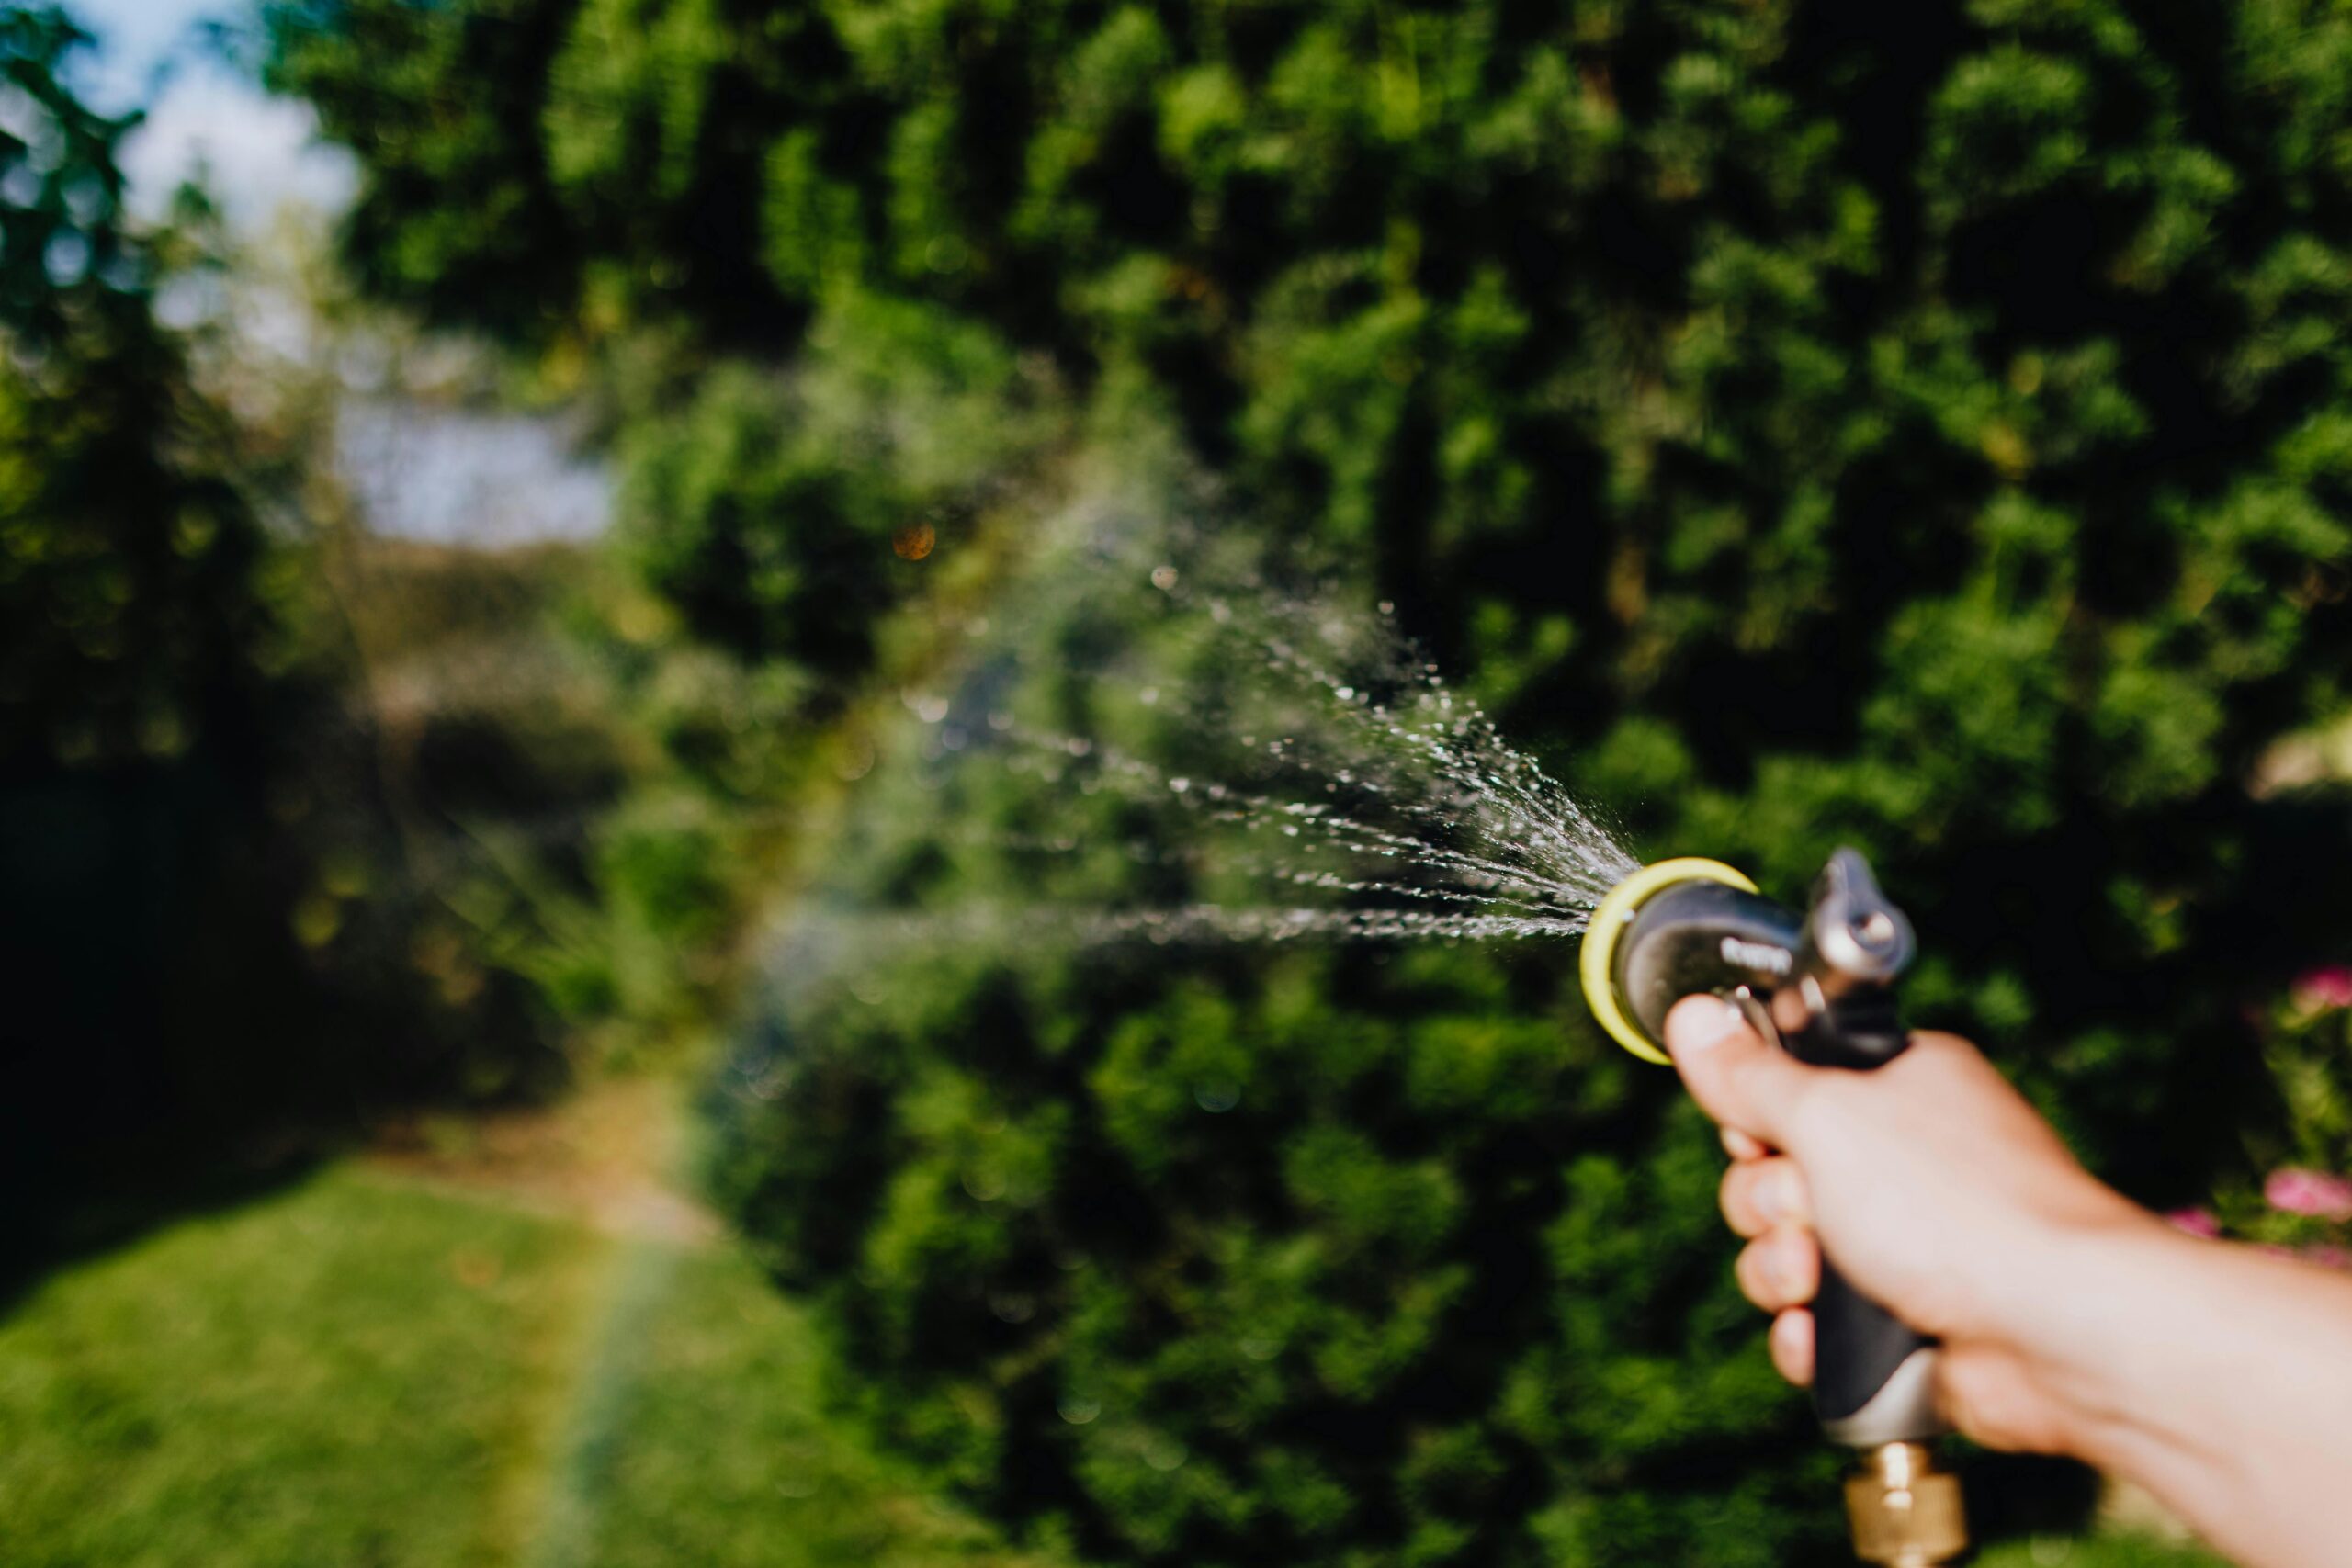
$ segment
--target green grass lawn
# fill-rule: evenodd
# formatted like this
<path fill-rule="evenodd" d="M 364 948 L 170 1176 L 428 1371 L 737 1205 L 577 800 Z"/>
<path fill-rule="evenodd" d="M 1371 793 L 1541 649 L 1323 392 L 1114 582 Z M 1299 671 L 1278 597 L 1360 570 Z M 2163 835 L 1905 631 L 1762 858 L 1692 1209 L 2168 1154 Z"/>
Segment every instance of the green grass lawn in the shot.
<path fill-rule="evenodd" d="M 352 1166 L 230 1213 L 187 1222 L 51 1278 L 0 1321 L 0 1560 L 12 1567 L 361 1568 L 490 1564 L 928 1565 L 1011 1563 L 986 1530 L 931 1499 L 818 1412 L 808 1325 L 729 1249 L 629 1240 Z"/>
<path fill-rule="evenodd" d="M 379 1568 L 514 1564 L 518 1568 L 1035 1568 L 820 1414 L 810 1327 L 729 1246 L 615 1236 L 581 1223 L 354 1164 L 231 1212 L 188 1221 L 51 1277 L 0 1321 L 0 1562 L 10 1568 Z M 1984 1554 L 1981 1568 L 2188 1568 L 2215 1561 L 2177 1547 L 2125 1537 L 2005 1542 Z"/>

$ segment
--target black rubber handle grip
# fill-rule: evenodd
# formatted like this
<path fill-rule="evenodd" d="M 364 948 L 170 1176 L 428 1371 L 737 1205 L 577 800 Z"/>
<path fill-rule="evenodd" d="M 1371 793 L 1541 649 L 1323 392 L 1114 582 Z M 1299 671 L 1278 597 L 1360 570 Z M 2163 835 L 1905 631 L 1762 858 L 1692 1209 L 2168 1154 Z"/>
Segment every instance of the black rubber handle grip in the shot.
<path fill-rule="evenodd" d="M 1815 1405 L 1831 1438 L 1860 1446 L 1933 1438 L 1945 1428 L 1934 1408 L 1928 1363 L 1924 1360 L 1890 1393 L 1906 1365 L 1936 1345 L 1853 1288 L 1825 1256 L 1814 1310 L 1815 1328 Z M 1892 988 L 1871 987 L 1839 998 L 1802 1034 L 1787 1040 L 1792 1054 L 1809 1064 L 1849 1070 L 1871 1070 L 1896 1058 L 1910 1042 L 1900 1023 Z"/>
<path fill-rule="evenodd" d="M 1814 1399 L 1817 1416 L 1835 1437 L 1866 1412 L 1912 1357 L 1935 1346 L 1850 1285 L 1826 1258 L 1814 1306 L 1816 1347 Z M 1871 1435 L 1850 1438 L 1860 1446 L 1896 1440 L 1923 1440 L 1940 1432 L 1942 1425 L 1929 1407 L 1916 1403 L 1905 1410 L 1885 1412 L 1886 1420 L 1873 1423 Z"/>

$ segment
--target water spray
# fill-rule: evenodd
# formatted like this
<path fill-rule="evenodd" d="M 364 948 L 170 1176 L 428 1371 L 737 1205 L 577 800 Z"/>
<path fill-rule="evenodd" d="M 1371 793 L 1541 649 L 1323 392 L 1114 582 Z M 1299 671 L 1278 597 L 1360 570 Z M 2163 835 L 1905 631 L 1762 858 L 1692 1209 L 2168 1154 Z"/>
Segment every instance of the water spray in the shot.
<path fill-rule="evenodd" d="M 1532 758 L 1511 746 L 1482 709 L 1388 625 L 1272 593 L 1257 575 L 1159 557 L 1148 573 L 1127 573 L 1138 558 L 1114 550 L 1104 558 L 1133 583 L 1202 612 L 1171 623 L 1188 635 L 1182 668 L 1217 672 L 1213 699 L 1194 710 L 1182 683 L 1163 692 L 1148 660 L 1120 670 L 1157 720 L 1134 741 L 1117 732 L 1059 734 L 961 699 L 910 697 L 909 706 L 935 729 L 927 757 L 975 750 L 1044 785 L 1087 795 L 1103 788 L 1189 822 L 1170 829 L 1191 863 L 1220 873 L 1222 898 L 1170 907 L 973 912 L 977 931 L 1100 942 L 1449 941 L 1583 936 L 1583 988 L 1600 1022 L 1634 1054 L 1661 1064 L 1665 1013 L 1684 995 L 1716 991 L 1741 1006 L 1759 1032 L 1806 1062 L 1854 1069 L 1879 1067 L 1907 1046 L 1892 987 L 1912 955 L 1911 930 L 1851 851 L 1833 856 L 1805 912 L 1765 899 L 1740 872 L 1709 860 L 1672 860 L 1645 868 Z M 1815 1403 L 1828 1435 L 1865 1456 L 1847 1492 L 1858 1552 L 1890 1568 L 1928 1568 L 1966 1548 L 1958 1483 L 1934 1466 L 1933 1346 L 1853 1290 L 1825 1262 L 1817 1301 Z M 1154 754 L 1169 720 L 1183 715 L 1197 725 L 1181 767 Z M 1058 586 L 1093 608 L 1106 603 L 1102 580 L 1080 571 Z"/>
<path fill-rule="evenodd" d="M 1597 1019 L 1612 1038 L 1646 1061 L 1668 1063 L 1662 1043 L 1667 1012 L 1683 996 L 1712 992 L 1735 1003 L 1762 1037 L 1812 1066 L 1871 1071 L 1896 1058 L 1910 1043 L 1896 1006 L 1894 984 L 1915 953 L 1909 921 L 1883 896 L 1862 856 L 1844 848 L 1831 857 L 1803 912 L 1762 897 L 1749 877 L 1710 859 L 1674 859 L 1644 867 L 1618 884 L 1596 908 L 1581 953 L 1582 988 Z M 1968 1546 L 1959 1483 L 1937 1465 L 1931 1444 L 1947 1430 L 1933 1400 L 1936 1346 L 1860 1292 L 1825 1258 L 1815 1302 L 1815 1406 L 1828 1438 L 1860 1450 L 1862 1463 L 1845 1487 L 1856 1553 L 1864 1561 L 1894 1568 L 1925 1568 L 1954 1559 Z"/>

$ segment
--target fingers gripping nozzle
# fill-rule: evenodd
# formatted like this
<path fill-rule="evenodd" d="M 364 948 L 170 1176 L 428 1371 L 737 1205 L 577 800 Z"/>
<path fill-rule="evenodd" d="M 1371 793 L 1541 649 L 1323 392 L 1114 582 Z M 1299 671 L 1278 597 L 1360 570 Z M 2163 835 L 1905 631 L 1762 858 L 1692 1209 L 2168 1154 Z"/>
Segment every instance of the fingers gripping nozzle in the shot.
<path fill-rule="evenodd" d="M 1662 861 L 1628 877 L 1597 908 L 1579 961 L 1586 998 L 1604 1029 L 1634 1055 L 1663 1064 L 1665 1015 L 1680 998 L 1698 993 L 1721 995 L 1742 1008 L 1760 1033 L 1811 1065 L 1865 1071 L 1892 1062 L 1908 1044 L 1894 987 L 1916 952 L 1910 922 L 1884 896 L 1860 853 L 1840 849 L 1824 868 L 1804 911 L 1764 897 L 1748 877 L 1717 862 L 1696 859 Z M 1933 1398 L 1935 1346 L 1853 1290 L 1826 1258 L 1816 1300 L 1815 1404 L 1827 1436 L 1865 1451 L 1865 1464 L 1847 1487 L 1857 1551 L 1871 1562 L 1925 1565 L 1955 1557 L 1966 1545 L 1956 1482 L 1935 1468 L 1925 1443 L 1945 1430 Z"/>

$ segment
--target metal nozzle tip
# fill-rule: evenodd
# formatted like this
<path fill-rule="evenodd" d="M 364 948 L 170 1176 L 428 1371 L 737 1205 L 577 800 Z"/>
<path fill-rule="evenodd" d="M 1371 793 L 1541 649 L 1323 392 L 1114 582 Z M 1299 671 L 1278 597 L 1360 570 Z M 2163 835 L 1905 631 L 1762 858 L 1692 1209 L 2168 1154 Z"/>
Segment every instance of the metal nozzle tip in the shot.
<path fill-rule="evenodd" d="M 1864 1562 L 1892 1568 L 1927 1568 L 1951 1561 L 1966 1551 L 1968 1540 L 1962 1494 L 1957 1477 L 1937 1468 L 1931 1450 L 1918 1442 L 1883 1443 L 1864 1456 L 1862 1468 L 1846 1482 L 1846 1495 L 1856 1554 Z"/>

